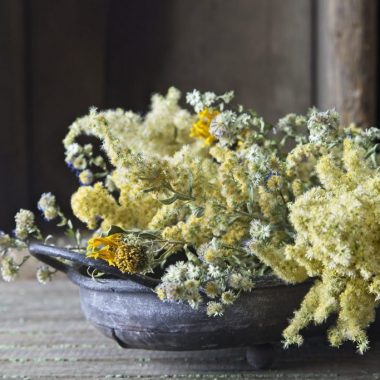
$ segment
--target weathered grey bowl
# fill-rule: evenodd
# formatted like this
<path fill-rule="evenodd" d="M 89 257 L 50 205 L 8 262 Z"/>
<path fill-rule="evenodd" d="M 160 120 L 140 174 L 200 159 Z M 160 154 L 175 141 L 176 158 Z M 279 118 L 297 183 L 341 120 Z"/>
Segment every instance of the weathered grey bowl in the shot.
<path fill-rule="evenodd" d="M 205 306 L 201 306 L 199 310 L 194 310 L 187 304 L 160 301 L 152 289 L 157 284 L 157 280 L 143 276 L 127 276 L 97 260 L 87 259 L 83 255 L 63 249 L 39 244 L 32 244 L 29 251 L 40 260 L 66 273 L 70 280 L 79 286 L 82 309 L 87 319 L 106 335 L 114 339 L 124 348 L 138 348 L 154 350 L 198 350 L 244 346 L 261 348 L 250 350 L 251 362 L 257 369 L 269 364 L 271 350 L 267 344 L 280 341 L 282 332 L 288 321 L 310 287 L 311 282 L 293 286 L 286 285 L 274 277 L 262 277 L 257 279 L 255 287 L 250 293 L 243 294 L 233 306 L 227 309 L 222 317 L 209 318 L 206 314 Z M 87 267 L 92 267 L 107 271 L 120 278 L 93 279 L 86 274 Z M 75 266 L 69 266 L 54 258 L 55 256 L 76 262 Z"/>
<path fill-rule="evenodd" d="M 125 347 L 161 350 L 194 350 L 253 345 L 280 341 L 281 333 L 286 326 L 288 319 L 299 305 L 310 285 L 286 286 L 271 278 L 261 280 L 251 293 L 242 295 L 233 307 L 227 309 L 223 317 L 210 318 L 206 314 L 205 306 L 201 306 L 199 310 L 195 310 L 185 303 L 161 302 L 152 289 L 129 280 L 110 279 L 97 282 L 75 270 L 70 270 L 67 276 L 80 287 L 81 302 L 84 315 L 103 332 L 108 336 L 112 337 Z"/>

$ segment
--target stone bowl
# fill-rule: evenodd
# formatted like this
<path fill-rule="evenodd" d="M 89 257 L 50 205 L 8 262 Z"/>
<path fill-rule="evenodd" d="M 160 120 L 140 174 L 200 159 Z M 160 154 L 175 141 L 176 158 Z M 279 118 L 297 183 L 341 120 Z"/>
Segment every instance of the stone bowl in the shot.
<path fill-rule="evenodd" d="M 56 247 L 34 243 L 29 246 L 30 253 L 41 261 L 67 274 L 68 278 L 79 287 L 82 310 L 86 318 L 104 334 L 113 339 L 124 348 L 136 348 L 152 350 L 202 350 L 233 347 L 247 347 L 247 359 L 254 368 L 266 368 L 273 359 L 273 343 L 281 341 L 281 334 L 293 313 L 299 306 L 304 296 L 311 286 L 311 282 L 294 285 L 287 285 L 273 276 L 264 276 L 256 279 L 254 289 L 249 293 L 243 293 L 233 306 L 227 309 L 222 317 L 208 317 L 204 304 L 196 311 L 187 304 L 174 302 L 161 302 L 152 289 L 159 283 L 157 279 L 139 275 L 126 275 L 114 268 L 110 267 L 103 261 L 86 258 L 83 254 Z M 109 274 L 104 278 L 94 280 L 87 273 L 89 268 L 95 268 Z M 71 266 L 59 260 L 57 258 L 72 261 Z"/>

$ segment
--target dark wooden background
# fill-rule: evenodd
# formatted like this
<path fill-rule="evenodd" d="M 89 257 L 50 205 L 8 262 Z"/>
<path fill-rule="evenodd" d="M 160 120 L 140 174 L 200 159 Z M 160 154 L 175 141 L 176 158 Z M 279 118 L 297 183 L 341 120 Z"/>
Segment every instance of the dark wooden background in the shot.
<path fill-rule="evenodd" d="M 304 112 L 312 105 L 345 107 L 337 101 L 342 93 L 341 89 L 332 97 L 328 85 L 340 83 L 341 65 L 345 63 L 340 50 L 335 48 L 340 46 L 341 30 L 332 35 L 336 17 L 351 20 L 359 46 L 367 46 L 358 57 L 366 56 L 365 62 L 355 59 L 355 72 L 365 72 L 367 76 L 359 79 L 359 85 L 365 84 L 359 100 L 366 99 L 363 123 L 374 122 L 376 81 L 375 76 L 377 22 L 376 0 L 201 0 L 53 0 L 0 0 L 0 229 L 13 228 L 13 214 L 21 207 L 32 208 L 43 191 L 50 191 L 56 194 L 60 202 L 68 208 L 69 196 L 78 182 L 64 165 L 61 141 L 69 124 L 77 117 L 86 113 L 90 106 L 106 108 L 119 106 L 141 112 L 146 111 L 152 92 L 164 92 L 173 84 L 185 92 L 194 88 L 219 92 L 234 89 L 239 101 L 254 108 L 272 122 L 288 112 Z M 367 26 L 357 31 L 358 22 Z"/>

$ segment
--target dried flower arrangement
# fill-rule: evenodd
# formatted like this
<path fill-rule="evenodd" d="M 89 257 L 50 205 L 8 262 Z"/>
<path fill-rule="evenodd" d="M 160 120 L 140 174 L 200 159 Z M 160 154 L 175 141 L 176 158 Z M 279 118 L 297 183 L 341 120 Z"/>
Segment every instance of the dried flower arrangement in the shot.
<path fill-rule="evenodd" d="M 207 315 L 217 317 L 244 292 L 252 291 L 256 277 L 272 273 L 291 285 L 315 277 L 314 284 L 283 334 L 285 345 L 302 343 L 301 329 L 312 323 L 320 324 L 335 312 L 338 316 L 336 324 L 328 331 L 328 339 L 334 347 L 346 340 L 354 341 L 362 354 L 368 347 L 366 329 L 373 320 L 380 292 L 380 180 L 378 157 L 380 130 L 340 126 L 338 114 L 333 110 L 321 112 L 311 108 L 307 116 L 289 114 L 272 127 L 255 113 L 239 105 L 232 107 L 233 92 L 219 96 L 211 92 L 201 93 L 196 90 L 187 94 L 186 101 L 196 111 L 192 113 L 179 106 L 180 92 L 172 87 L 165 96 L 153 95 L 150 111 L 143 117 L 132 112 L 119 109 L 100 112 L 94 109 L 71 125 L 64 141 L 67 165 L 78 175 L 81 185 L 71 198 L 73 214 L 86 225 L 92 236 L 86 241 L 58 206 L 52 193 L 44 193 L 37 205 L 46 220 L 57 220 L 75 242 L 73 249 L 81 255 L 103 260 L 125 273 L 159 273 L 160 283 L 155 290 L 160 300 L 187 302 L 195 309 L 203 302 L 207 302 Z M 12 249 L 26 248 L 31 239 L 46 240 L 36 225 L 34 213 L 21 209 L 16 216 L 14 237 L 4 233 L 0 235 L 1 269 L 4 280 L 12 280 L 28 257 L 18 264 L 11 254 Z M 49 282 L 54 272 L 50 267 L 42 266 L 36 275 L 41 283 Z M 102 150 L 98 155 L 92 143 L 79 144 L 80 135 L 100 139 Z"/>

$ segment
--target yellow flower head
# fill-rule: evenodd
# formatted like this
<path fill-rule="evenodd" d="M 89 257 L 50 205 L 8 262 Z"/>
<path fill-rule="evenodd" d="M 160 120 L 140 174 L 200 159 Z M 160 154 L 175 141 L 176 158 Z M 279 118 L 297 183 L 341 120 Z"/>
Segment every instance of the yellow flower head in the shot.
<path fill-rule="evenodd" d="M 113 234 L 107 237 L 95 237 L 89 240 L 87 244 L 87 257 L 104 260 L 108 262 L 109 265 L 117 267 L 122 273 L 134 273 L 143 271 L 147 267 L 148 259 L 145 248 L 140 246 L 128 244 L 123 240 L 122 234 Z"/>
<path fill-rule="evenodd" d="M 281 190 L 284 185 L 284 181 L 282 176 L 278 175 L 271 175 L 269 179 L 267 181 L 267 186 L 270 191 L 277 191 Z"/>
<path fill-rule="evenodd" d="M 212 121 L 220 112 L 216 110 L 211 110 L 208 108 L 204 108 L 198 115 L 198 121 L 193 124 L 190 134 L 191 137 L 195 137 L 197 138 L 204 139 L 207 145 L 211 145 L 216 139 L 210 132 L 210 126 Z"/>
<path fill-rule="evenodd" d="M 204 258 L 206 262 L 211 263 L 216 263 L 218 260 L 218 255 L 217 251 L 213 248 L 209 248 L 205 251 L 204 255 Z"/>
<path fill-rule="evenodd" d="M 137 273 L 143 271 L 147 266 L 148 262 L 148 258 L 146 254 L 146 250 L 144 247 L 138 246 L 129 245 L 124 243 L 119 245 L 116 250 L 115 259 L 115 263 L 117 267 L 121 272 L 126 273 Z"/>

